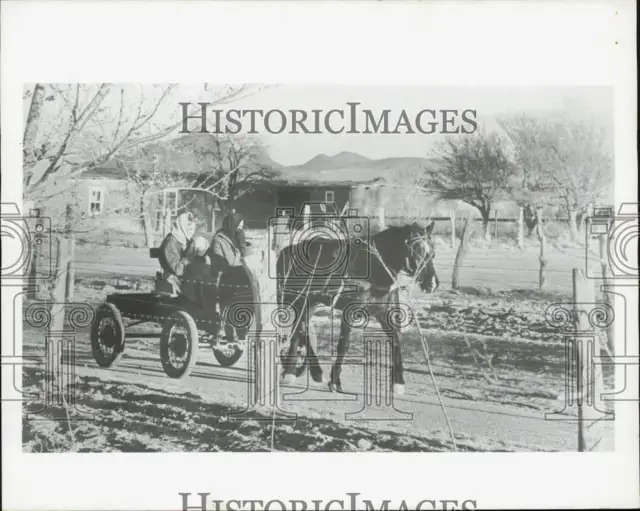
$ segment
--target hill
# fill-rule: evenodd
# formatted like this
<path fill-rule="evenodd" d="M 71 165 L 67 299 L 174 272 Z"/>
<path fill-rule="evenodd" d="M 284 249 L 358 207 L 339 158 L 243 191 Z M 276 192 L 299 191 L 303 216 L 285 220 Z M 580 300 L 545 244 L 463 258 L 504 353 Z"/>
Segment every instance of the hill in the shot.
<path fill-rule="evenodd" d="M 319 154 L 303 164 L 277 168 L 282 179 L 294 181 L 371 181 L 379 179 L 393 180 L 400 177 L 408 171 L 423 169 L 429 169 L 429 162 L 426 158 L 410 157 L 396 157 L 380 159 L 371 159 L 356 153 L 345 151 L 332 156 L 324 154 Z"/>

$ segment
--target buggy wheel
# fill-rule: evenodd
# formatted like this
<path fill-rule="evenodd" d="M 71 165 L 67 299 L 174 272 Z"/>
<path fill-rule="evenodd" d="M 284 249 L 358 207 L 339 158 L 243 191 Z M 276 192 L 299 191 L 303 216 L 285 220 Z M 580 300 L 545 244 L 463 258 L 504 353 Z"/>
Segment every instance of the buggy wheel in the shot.
<path fill-rule="evenodd" d="M 242 347 L 247 337 L 247 328 L 235 328 L 228 319 L 229 312 L 234 305 L 228 304 L 223 309 L 220 315 L 220 323 L 218 331 L 218 343 L 214 345 L 213 350 L 214 356 L 220 365 L 224 367 L 229 367 L 234 365 L 241 357 L 244 351 Z M 220 342 L 220 337 L 223 337 L 223 343 Z"/>
<path fill-rule="evenodd" d="M 116 363 L 121 357 L 124 351 L 125 343 L 125 327 L 120 312 L 115 305 L 108 303 L 104 303 L 98 309 L 93 323 L 91 327 L 90 337 L 92 353 L 95 360 L 100 367 L 109 367 Z"/>
<path fill-rule="evenodd" d="M 219 349 L 221 348 L 214 348 L 213 351 L 214 356 L 220 365 L 224 367 L 229 367 L 234 365 L 241 357 L 244 351 L 238 347 Z"/>
<path fill-rule="evenodd" d="M 183 311 L 176 311 L 165 321 L 160 338 L 160 353 L 161 361 L 164 371 L 169 377 L 179 379 L 183 378 L 189 375 L 191 371 L 196 364 L 198 355 L 198 344 L 199 340 L 197 327 L 192 317 L 187 313 Z"/>

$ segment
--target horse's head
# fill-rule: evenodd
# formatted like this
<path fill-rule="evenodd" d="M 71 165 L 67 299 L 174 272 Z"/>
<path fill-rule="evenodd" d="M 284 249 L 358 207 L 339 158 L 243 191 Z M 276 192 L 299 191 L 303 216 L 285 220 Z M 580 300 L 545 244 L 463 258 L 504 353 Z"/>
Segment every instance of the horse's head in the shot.
<path fill-rule="evenodd" d="M 435 244 L 431 237 L 434 226 L 434 220 L 425 229 L 418 224 L 414 222 L 408 229 L 408 235 L 406 239 L 407 251 L 406 264 L 408 272 L 414 277 L 422 290 L 428 293 L 434 292 L 439 287 L 439 281 L 434 267 L 435 249 Z"/>

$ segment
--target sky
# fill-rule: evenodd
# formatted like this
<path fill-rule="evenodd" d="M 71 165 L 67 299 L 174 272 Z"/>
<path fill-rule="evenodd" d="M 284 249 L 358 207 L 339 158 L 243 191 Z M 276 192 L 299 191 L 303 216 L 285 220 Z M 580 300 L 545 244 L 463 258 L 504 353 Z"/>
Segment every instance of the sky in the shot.
<path fill-rule="evenodd" d="M 219 109 L 304 110 L 315 110 L 348 109 L 347 102 L 359 102 L 359 109 L 369 109 L 378 117 L 383 110 L 390 110 L 390 125 L 394 126 L 400 112 L 405 109 L 412 123 L 417 112 L 425 109 L 438 110 L 475 110 L 479 128 L 490 131 L 496 127 L 495 117 L 515 112 L 530 113 L 564 109 L 596 117 L 607 126 L 612 126 L 612 89 L 601 87 L 464 87 L 406 86 L 302 85 L 296 84 L 271 86 L 252 95 L 213 108 Z M 258 135 L 274 160 L 284 165 L 302 164 L 319 154 L 333 155 L 346 150 L 374 159 L 409 156 L 424 158 L 444 134 L 331 134 L 326 132 L 318 134 L 272 134 L 264 131 Z M 179 84 L 162 105 L 154 119 L 144 128 L 152 132 L 177 120 L 181 114 L 180 102 L 196 104 L 201 101 L 212 101 L 226 86 L 209 85 L 205 91 L 203 84 Z M 124 96 L 130 106 L 124 116 L 133 116 L 142 97 L 150 106 L 163 90 L 163 85 L 124 84 Z M 103 119 L 96 119 L 96 127 L 108 133 L 107 118 L 115 128 L 121 97 L 118 89 L 108 95 L 102 105 L 108 110 Z M 45 103 L 46 115 L 50 117 L 51 130 L 57 131 L 56 123 L 64 122 L 65 117 L 59 115 L 61 109 L 69 110 L 69 104 L 59 99 Z M 90 101 L 98 86 L 84 86 L 81 103 Z M 23 103 L 25 119 L 30 103 L 28 97 Z M 172 136 L 180 135 L 175 131 Z"/>
<path fill-rule="evenodd" d="M 540 112 L 565 108 L 595 116 L 608 125 L 612 123 L 612 96 L 609 88 L 550 87 L 542 88 L 467 87 L 369 86 L 354 86 L 282 85 L 241 100 L 225 108 L 288 109 L 318 109 L 347 108 L 346 102 L 361 102 L 359 108 L 368 108 L 375 112 L 388 109 L 395 113 L 405 109 L 410 115 L 424 109 L 477 110 L 478 128 L 495 129 L 495 116 L 518 112 Z M 285 165 L 301 164 L 318 154 L 333 155 L 343 151 L 352 151 L 373 159 L 408 156 L 426 157 L 432 145 L 443 137 L 438 134 L 346 134 L 334 135 L 326 133 L 309 135 L 284 133 L 276 135 L 265 132 L 261 137 L 273 159 Z"/>

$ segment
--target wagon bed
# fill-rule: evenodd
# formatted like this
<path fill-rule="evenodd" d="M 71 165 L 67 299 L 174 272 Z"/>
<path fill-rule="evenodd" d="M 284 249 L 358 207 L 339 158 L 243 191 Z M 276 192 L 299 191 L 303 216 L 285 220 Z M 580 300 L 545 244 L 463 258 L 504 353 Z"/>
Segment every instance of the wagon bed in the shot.
<path fill-rule="evenodd" d="M 116 293 L 108 295 L 104 303 L 98 308 L 91 332 L 91 342 L 94 358 L 101 367 L 110 367 L 120 359 L 125 349 L 125 332 L 128 327 L 148 322 L 158 323 L 163 326 L 160 336 L 160 357 L 165 373 L 174 378 L 182 378 L 188 375 L 196 364 L 199 345 L 202 341 L 208 343 L 219 363 L 224 366 L 231 366 L 239 360 L 244 350 L 249 330 L 258 334 L 261 329 L 260 295 L 257 281 L 249 268 L 244 266 L 234 268 L 222 275 L 217 293 L 219 305 L 217 311 L 215 303 L 200 304 L 182 295 L 174 296 L 166 293 L 154 292 Z M 125 326 L 124 318 L 131 320 Z"/>

